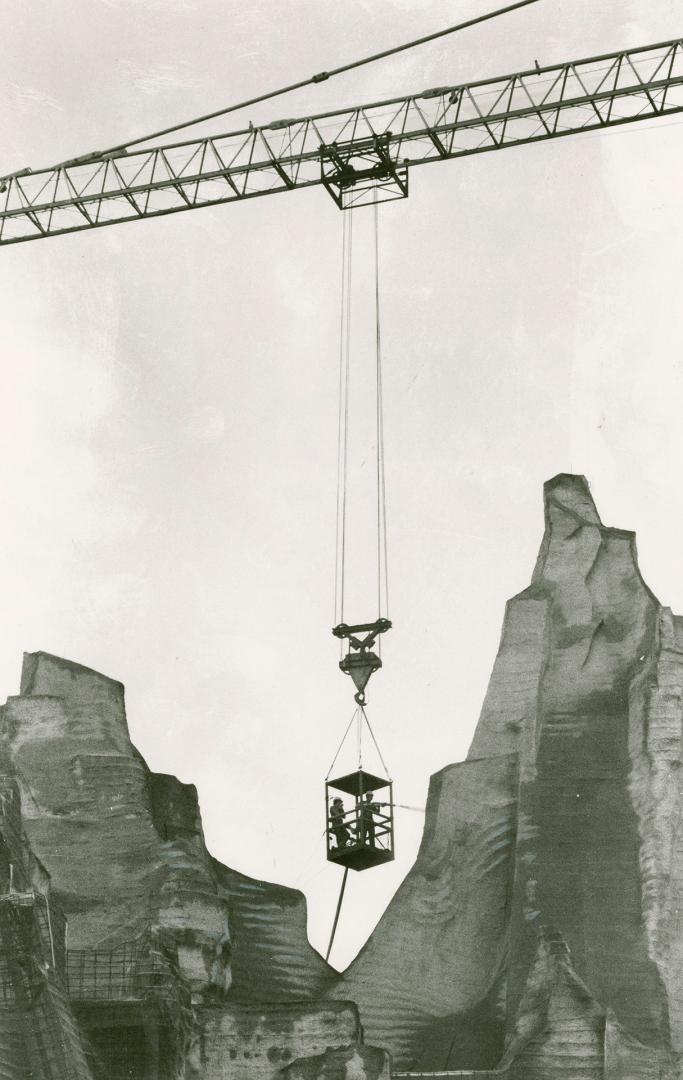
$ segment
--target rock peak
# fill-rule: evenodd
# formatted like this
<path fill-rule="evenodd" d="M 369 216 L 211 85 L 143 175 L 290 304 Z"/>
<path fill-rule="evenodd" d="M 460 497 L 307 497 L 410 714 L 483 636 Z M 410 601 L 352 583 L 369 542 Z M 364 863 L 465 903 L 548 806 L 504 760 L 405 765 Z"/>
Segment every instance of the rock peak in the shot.
<path fill-rule="evenodd" d="M 582 475 L 578 474 L 560 473 L 544 483 L 544 500 L 546 523 L 550 522 L 550 512 L 553 507 L 558 507 L 572 514 L 590 524 L 601 526 L 602 523 L 590 491 L 589 481 Z"/>
<path fill-rule="evenodd" d="M 64 684 L 72 683 L 78 680 L 81 685 L 99 683 L 115 688 L 119 694 L 123 694 L 123 683 L 93 669 L 70 660 L 42 650 L 34 652 L 24 652 L 20 686 L 20 694 L 48 694 L 52 692 L 53 684 L 56 684 L 54 692 L 58 694 L 62 693 Z"/>

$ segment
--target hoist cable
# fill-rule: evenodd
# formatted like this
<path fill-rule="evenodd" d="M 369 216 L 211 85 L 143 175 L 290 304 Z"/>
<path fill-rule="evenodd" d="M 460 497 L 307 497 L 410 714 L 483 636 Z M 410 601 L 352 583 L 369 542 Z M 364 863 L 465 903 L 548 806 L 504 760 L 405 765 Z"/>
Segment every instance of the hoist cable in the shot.
<path fill-rule="evenodd" d="M 340 349 L 338 438 L 336 538 L 335 573 L 335 623 L 343 622 L 344 614 L 345 586 L 348 451 L 350 362 L 351 322 L 351 288 L 353 233 L 353 213 L 343 215 L 341 300 L 340 304 Z M 340 640 L 340 648 L 343 653 L 343 641 Z"/>
<path fill-rule="evenodd" d="M 380 437 L 381 383 L 381 348 L 379 294 L 379 257 L 377 189 L 375 189 L 373 211 L 374 218 L 375 294 L 375 329 L 376 361 L 376 456 L 377 542 L 377 615 L 378 619 L 382 617 L 382 590 L 381 543 L 382 529 L 380 464 L 381 460 Z M 378 647 L 381 659 L 381 634 Z"/>
<path fill-rule="evenodd" d="M 343 623 L 344 615 L 345 587 L 345 554 L 346 544 L 348 452 L 350 376 L 351 332 L 353 246 L 353 212 L 349 211 L 347 253 L 345 332 L 345 370 L 344 403 L 343 458 L 343 492 L 342 515 L 341 577 L 340 620 Z"/>
<path fill-rule="evenodd" d="M 335 574 L 334 597 L 334 623 L 337 623 L 339 612 L 340 545 L 342 473 L 343 421 L 344 371 L 345 311 L 346 283 L 347 222 L 349 215 L 344 214 L 342 224 L 342 265 L 340 297 L 339 361 L 338 422 L 337 467 L 336 525 L 335 540 Z"/>
<path fill-rule="evenodd" d="M 381 332 L 379 277 L 379 231 L 377 193 L 375 190 L 374 215 L 375 279 L 376 372 L 376 436 L 377 458 L 377 530 L 378 618 L 382 618 L 382 583 L 384 587 L 385 618 L 389 614 L 386 506 L 385 463 Z M 382 580 L 382 559 L 384 564 L 384 580 Z M 381 655 L 381 637 L 380 639 L 380 657 Z"/>
<path fill-rule="evenodd" d="M 348 875 L 349 868 L 345 867 L 344 873 L 333 924 L 330 939 L 325 957 L 325 961 L 328 962 L 334 940 L 342 904 Z"/>
<path fill-rule="evenodd" d="M 471 18 L 441 30 L 326 71 L 321 72 L 307 78 L 272 91 L 255 96 L 246 100 L 136 138 L 73 160 L 78 161 L 123 151 L 146 142 L 207 121 L 286 94 L 310 85 L 326 81 L 335 76 L 452 34 L 537 2 L 539 0 L 518 0 L 516 2 Z"/>

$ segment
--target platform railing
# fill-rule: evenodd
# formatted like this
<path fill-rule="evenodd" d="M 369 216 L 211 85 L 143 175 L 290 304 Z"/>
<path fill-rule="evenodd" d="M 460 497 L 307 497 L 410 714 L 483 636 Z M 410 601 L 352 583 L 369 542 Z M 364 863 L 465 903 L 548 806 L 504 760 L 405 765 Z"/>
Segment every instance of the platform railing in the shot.
<path fill-rule="evenodd" d="M 371 819 L 364 820 L 364 815 L 359 809 L 354 808 L 346 811 L 337 818 L 328 817 L 327 843 L 329 852 L 333 854 L 337 852 L 348 852 L 361 848 L 375 848 L 379 850 L 391 850 L 391 816 L 380 812 L 374 812 Z M 344 828 L 349 831 L 349 843 L 344 846 L 339 846 L 338 839 L 335 831 Z"/>

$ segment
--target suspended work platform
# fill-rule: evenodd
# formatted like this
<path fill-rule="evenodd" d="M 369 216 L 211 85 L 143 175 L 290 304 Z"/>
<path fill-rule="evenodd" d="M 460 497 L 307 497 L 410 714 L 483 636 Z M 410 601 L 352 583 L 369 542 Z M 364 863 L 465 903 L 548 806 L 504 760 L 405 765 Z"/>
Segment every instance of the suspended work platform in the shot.
<path fill-rule="evenodd" d="M 361 871 L 394 860 L 393 784 L 390 780 L 360 769 L 336 779 L 326 781 L 325 792 L 327 823 L 327 857 L 329 861 L 357 871 Z M 340 792 L 353 797 L 353 804 L 347 807 Z M 383 799 L 377 799 L 376 791 L 382 791 Z"/>

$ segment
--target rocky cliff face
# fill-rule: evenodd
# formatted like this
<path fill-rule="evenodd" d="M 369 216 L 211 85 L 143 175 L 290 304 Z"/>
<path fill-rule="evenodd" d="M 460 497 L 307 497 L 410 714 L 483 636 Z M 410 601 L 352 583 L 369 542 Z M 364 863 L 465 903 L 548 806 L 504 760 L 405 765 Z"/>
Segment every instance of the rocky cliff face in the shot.
<path fill-rule="evenodd" d="M 215 862 L 206 851 L 195 788 L 171 777 L 151 773 L 129 739 L 122 685 L 98 673 L 41 652 L 25 657 L 20 696 L 8 699 L 2 718 L 4 735 L 22 795 L 24 825 L 32 847 L 50 873 L 55 893 L 68 917 L 70 946 L 75 949 L 115 947 L 155 925 L 169 931 L 179 944 L 182 973 L 198 995 L 213 987 L 225 992 L 231 984 L 230 906 L 240 924 L 240 947 L 250 960 L 237 963 L 238 992 L 252 993 L 255 976 L 280 988 L 276 996 L 297 996 L 303 979 L 310 990 L 329 971 L 306 941 L 304 898 L 294 891 L 244 878 Z M 298 983 L 289 965 L 282 971 L 275 942 L 287 941 L 287 952 L 300 956 Z M 267 965 L 258 961 L 259 950 L 268 952 Z M 260 926 L 256 942 L 249 921 Z"/>
<path fill-rule="evenodd" d="M 234 1053 L 235 1030 L 245 1032 L 241 1015 L 227 1009 L 227 1003 L 268 1001 L 279 1040 L 244 1051 L 249 1062 L 264 1058 L 267 1071 L 298 1058 L 301 1037 L 315 1055 L 334 1045 L 353 1045 L 360 1033 L 356 1011 L 351 1021 L 336 1002 L 317 1008 L 295 1005 L 293 1014 L 277 1011 L 276 1004 L 311 999 L 334 974 L 307 942 L 305 902 L 298 892 L 245 877 L 215 862 L 206 850 L 195 789 L 171 777 L 151 773 L 129 739 L 121 683 L 44 652 L 25 656 L 20 695 L 8 699 L 0 719 L 8 770 L 22 795 L 16 798 L 15 833 L 23 827 L 33 858 L 44 866 L 55 910 L 63 911 L 68 924 L 69 962 L 64 975 L 85 1036 L 94 1053 L 96 1075 L 107 1080 L 136 1077 L 214 1076 L 222 1076 L 220 1062 Z M 62 1080 L 62 1073 L 35 1073 L 36 1080 Z M 6 873 L 3 891 L 12 891 Z M 0 969 L 0 1005 L 4 983 Z"/>
<path fill-rule="evenodd" d="M 20 789 L 23 824 L 41 891 L 12 879 L 11 858 L 0 858 L 0 893 L 29 895 L 38 915 L 49 879 L 53 910 L 65 909 L 70 945 L 50 983 L 75 1048 L 83 1033 L 97 1077 L 156 1080 L 299 1077 L 379 1078 L 388 1076 L 388 1050 L 397 1070 L 439 1071 L 461 1069 L 506 1080 L 683 1080 L 683 839 L 681 773 L 683 726 L 683 623 L 655 599 L 638 572 L 634 534 L 602 525 L 584 478 L 560 475 L 545 486 L 546 529 L 530 586 L 507 604 L 499 651 L 469 757 L 432 777 L 423 841 L 415 864 L 357 960 L 340 977 L 308 946 L 303 897 L 292 890 L 251 879 L 212 860 L 205 848 L 195 790 L 171 777 L 152 775 L 129 741 L 121 684 L 42 652 L 26 657 L 20 695 L 9 699 L 0 719 L 9 785 Z M 0 1013 L 0 1053 L 22 1055 L 15 998 Z M 0 854 L 22 834 L 22 816 L 2 801 Z M 18 985 L 4 960 L 0 942 L 0 985 Z"/>
<path fill-rule="evenodd" d="M 649 1060 L 657 1070 L 673 1068 L 683 1049 L 681 1002 L 681 765 L 683 654 L 680 621 L 659 604 L 639 575 L 633 533 L 602 526 L 585 479 L 561 474 L 545 486 L 545 533 L 530 587 L 507 604 L 499 652 L 467 763 L 446 770 L 432 780 L 424 839 L 418 859 L 362 954 L 346 972 L 338 992 L 359 1002 L 369 1039 L 391 1049 L 401 1066 L 486 1069 L 501 1061 L 514 1076 L 566 1076 L 561 1063 L 574 1055 L 583 1075 L 629 1076 L 627 1060 Z M 538 949 L 548 934 L 559 936 L 570 973 L 561 1005 L 536 1002 L 528 988 L 538 979 Z M 565 1038 L 562 1052 L 546 1053 L 538 1069 L 514 1064 L 534 1026 L 557 1028 L 558 1009 L 587 1031 L 584 1048 Z"/>

